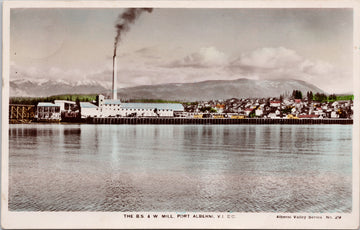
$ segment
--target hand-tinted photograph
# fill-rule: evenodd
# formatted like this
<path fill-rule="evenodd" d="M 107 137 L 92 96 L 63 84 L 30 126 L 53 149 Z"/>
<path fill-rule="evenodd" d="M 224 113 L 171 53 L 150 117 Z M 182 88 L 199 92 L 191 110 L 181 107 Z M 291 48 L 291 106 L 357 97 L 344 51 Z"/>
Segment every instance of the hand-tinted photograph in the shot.
<path fill-rule="evenodd" d="M 353 45 L 354 8 L 184 8 L 148 7 L 140 8 L 10 8 L 9 44 L 8 189 L 8 210 L 12 212 L 162 212 L 276 213 L 353 213 L 353 128 L 354 110 Z"/>

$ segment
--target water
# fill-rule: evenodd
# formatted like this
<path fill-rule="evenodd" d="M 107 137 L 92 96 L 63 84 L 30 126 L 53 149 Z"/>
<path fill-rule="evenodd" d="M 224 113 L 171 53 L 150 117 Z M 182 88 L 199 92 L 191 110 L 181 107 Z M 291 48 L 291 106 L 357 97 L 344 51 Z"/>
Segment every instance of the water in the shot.
<path fill-rule="evenodd" d="M 232 125 L 195 126 L 189 125 L 85 125 L 33 124 L 31 125 L 10 125 L 9 136 L 10 152 L 9 209 L 13 211 L 117 211 L 232 212 L 351 212 L 352 125 Z"/>

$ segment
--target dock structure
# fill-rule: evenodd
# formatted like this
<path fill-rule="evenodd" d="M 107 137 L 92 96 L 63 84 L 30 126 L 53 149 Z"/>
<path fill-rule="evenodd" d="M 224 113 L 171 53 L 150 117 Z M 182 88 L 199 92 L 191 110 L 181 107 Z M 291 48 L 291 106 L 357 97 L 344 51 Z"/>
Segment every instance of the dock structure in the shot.
<path fill-rule="evenodd" d="M 35 116 L 35 106 L 33 105 L 28 105 L 14 104 L 10 104 L 9 107 L 9 119 L 10 123 L 28 123 L 34 120 Z"/>
<path fill-rule="evenodd" d="M 121 118 L 90 118 L 86 119 L 86 123 L 91 124 L 129 124 L 133 125 L 140 124 L 138 125 L 147 124 L 152 124 L 175 125 L 187 125 L 185 124 L 194 125 L 228 125 L 251 124 L 265 125 L 268 124 L 291 124 L 295 125 L 308 124 L 353 124 L 353 119 L 262 119 L 258 118 L 238 119 L 227 119 L 205 118 L 167 118 L 145 117 L 140 118 L 138 117 L 123 117 Z"/>

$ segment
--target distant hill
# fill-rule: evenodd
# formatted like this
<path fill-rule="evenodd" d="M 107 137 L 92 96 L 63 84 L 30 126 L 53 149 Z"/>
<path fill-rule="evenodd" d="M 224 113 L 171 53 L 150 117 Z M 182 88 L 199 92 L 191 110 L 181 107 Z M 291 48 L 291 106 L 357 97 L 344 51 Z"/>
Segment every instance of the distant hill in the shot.
<path fill-rule="evenodd" d="M 286 92 L 290 93 L 294 90 L 301 90 L 305 96 L 307 91 L 311 91 L 315 94 L 316 92 L 325 93 L 324 91 L 313 85 L 301 80 L 260 80 L 238 79 L 236 80 L 221 80 L 207 81 L 192 83 L 177 83 L 154 85 L 148 85 L 118 89 L 118 94 L 120 98 L 139 99 L 147 98 L 172 100 L 193 101 L 234 98 L 251 97 L 278 97 Z"/>
<path fill-rule="evenodd" d="M 250 97 L 276 97 L 287 92 L 291 94 L 293 90 L 301 90 L 304 95 L 308 91 L 324 93 L 325 92 L 313 85 L 301 80 L 286 80 L 282 79 L 276 80 L 251 80 L 242 78 L 235 80 L 215 80 L 192 83 L 176 83 L 153 85 L 145 85 L 134 87 L 117 89 L 119 98 L 132 99 L 160 99 L 169 100 L 192 101 L 235 98 Z M 109 94 L 111 86 L 106 84 L 95 81 L 80 81 L 75 84 L 62 80 L 28 80 L 22 79 L 20 80 L 14 80 L 10 82 L 10 96 L 15 97 L 39 97 L 64 94 Z"/>

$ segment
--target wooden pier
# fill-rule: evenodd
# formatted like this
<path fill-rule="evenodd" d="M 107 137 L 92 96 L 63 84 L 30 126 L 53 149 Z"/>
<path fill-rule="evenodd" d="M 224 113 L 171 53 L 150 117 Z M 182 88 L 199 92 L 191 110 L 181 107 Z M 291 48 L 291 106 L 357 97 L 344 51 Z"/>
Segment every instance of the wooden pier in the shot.
<path fill-rule="evenodd" d="M 35 106 L 33 105 L 26 105 L 14 104 L 10 104 L 9 107 L 9 122 L 12 123 L 29 123 L 34 120 L 35 114 Z"/>
<path fill-rule="evenodd" d="M 241 119 L 233 119 L 199 118 L 156 118 L 158 117 L 151 118 L 127 117 L 125 118 L 90 118 L 86 119 L 86 123 L 91 124 L 125 124 L 134 125 L 141 124 L 139 125 L 148 124 L 179 125 L 227 125 L 250 124 L 256 124 L 260 125 L 273 124 L 291 124 L 295 125 L 308 124 L 353 124 L 353 119 L 261 119 L 257 118 Z"/>

